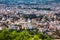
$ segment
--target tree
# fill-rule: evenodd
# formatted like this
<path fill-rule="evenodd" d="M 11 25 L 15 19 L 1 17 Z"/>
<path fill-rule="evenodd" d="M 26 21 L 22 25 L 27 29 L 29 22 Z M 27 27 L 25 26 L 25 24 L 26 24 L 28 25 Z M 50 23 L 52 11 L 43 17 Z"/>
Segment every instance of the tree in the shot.
<path fill-rule="evenodd" d="M 39 40 L 40 39 L 38 35 L 34 35 L 33 40 Z"/>
<path fill-rule="evenodd" d="M 0 32 L 0 40 L 51 40 L 51 37 L 45 34 L 43 34 L 40 32 L 36 31 L 36 32 L 32 30 L 32 32 L 27 30 L 23 30 L 19 32 L 15 30 L 10 32 L 9 30 L 5 29 L 1 31 Z M 33 31 L 33 35 L 31 34 Z M 30 34 L 30 32 L 31 32 L 31 33 Z"/>
<path fill-rule="evenodd" d="M 4 30 L 3 29 L 1 33 L 0 31 L 0 40 L 9 40 L 9 36 L 8 38 L 9 34 L 9 31 L 5 29 Z"/>

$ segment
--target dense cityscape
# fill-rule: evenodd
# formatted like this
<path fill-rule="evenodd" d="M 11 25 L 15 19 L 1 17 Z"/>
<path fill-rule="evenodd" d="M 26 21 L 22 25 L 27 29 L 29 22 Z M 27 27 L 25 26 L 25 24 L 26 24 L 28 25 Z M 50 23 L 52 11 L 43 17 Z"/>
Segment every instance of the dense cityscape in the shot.
<path fill-rule="evenodd" d="M 59 4 L 60 0 L 56 0 L 54 1 L 54 0 L 52 1 L 52 0 L 46 0 L 46 1 L 42 1 L 42 0 L 34 0 L 33 1 L 31 0 L 31 1 L 27 1 L 27 0 L 26 1 L 22 1 L 20 0 L 18 3 L 16 3 L 17 1 L 16 0 L 10 1 L 10 0 L 7 1 L 6 0 L 2 0 L 0 1 L 0 31 L 2 31 L 2 32 L 0 32 L 0 36 L 1 36 L 1 34 L 6 32 L 6 33 L 9 33 L 9 32 L 8 32 L 5 30 L 5 32 L 4 32 L 4 29 L 6 29 L 8 30 L 11 31 L 11 30 L 13 31 L 13 30 L 17 30 L 14 33 L 12 31 L 9 36 L 6 37 L 7 38 L 7 37 L 11 37 L 11 38 L 8 38 L 8 39 L 3 39 L 4 37 L 2 38 L 0 37 L 0 40 L 51 40 L 53 38 L 53 39 L 60 39 L 60 3 Z M 21 35 L 22 36 L 25 34 L 25 36 L 24 37 L 26 37 L 26 39 L 23 38 L 23 37 L 20 37 L 20 38 L 16 38 L 15 36 L 18 36 L 16 34 L 19 34 L 19 36 Z M 29 33 L 31 32 L 32 34 L 36 36 L 33 36 L 31 34 L 28 34 L 26 31 L 26 30 L 28 31 L 29 30 Z M 29 38 L 32 37 L 31 39 L 28 39 L 25 33 L 25 32 L 27 33 L 27 35 L 29 36 Z M 50 39 L 48 38 L 48 36 L 52 36 L 52 38 Z M 36 35 L 40 35 L 41 36 L 42 35 L 43 37 L 39 38 L 39 36 Z M 21 32 L 20 34 L 19 33 L 15 33 L 17 31 Z M 44 33 L 45 35 L 48 35 L 48 36 L 46 36 L 46 39 L 44 39 L 45 38 Z M 36 34 L 33 34 L 34 31 L 36 31 Z M 25 32 L 23 31 L 21 32 L 21 30 L 25 30 Z M 14 36 L 16 39 L 13 39 Z M 39 34 L 41 32 L 42 34 Z M 15 36 L 13 34 L 15 33 Z M 13 35 L 12 37 L 10 36 Z M 29 35 L 31 35 L 30 37 Z M 34 39 L 36 37 L 36 39 Z M 19 39 L 22 38 L 22 39 Z M 38 1 L 40 1 L 38 2 Z M 13 1 L 14 1 L 14 2 Z M 32 32 L 31 31 L 32 31 Z M 12 33 L 12 34 L 11 33 Z M 38 37 L 38 38 L 37 37 Z"/>

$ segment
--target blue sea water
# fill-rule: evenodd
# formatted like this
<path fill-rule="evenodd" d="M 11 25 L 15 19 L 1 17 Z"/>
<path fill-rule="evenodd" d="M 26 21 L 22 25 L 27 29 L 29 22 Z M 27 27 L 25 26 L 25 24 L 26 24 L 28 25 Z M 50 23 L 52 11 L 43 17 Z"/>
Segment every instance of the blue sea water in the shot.
<path fill-rule="evenodd" d="M 30 4 L 30 2 L 36 2 L 36 4 L 50 4 L 54 2 L 55 3 L 60 3 L 60 0 L 0 0 L 0 4 L 16 4 L 23 3 Z"/>

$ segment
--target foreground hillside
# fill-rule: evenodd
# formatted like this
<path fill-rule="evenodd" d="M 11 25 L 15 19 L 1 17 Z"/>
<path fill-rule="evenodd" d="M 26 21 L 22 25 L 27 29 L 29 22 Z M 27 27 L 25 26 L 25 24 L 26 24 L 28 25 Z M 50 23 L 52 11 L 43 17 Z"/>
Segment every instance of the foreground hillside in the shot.
<path fill-rule="evenodd" d="M 4 31 L 0 31 L 0 40 L 51 40 L 53 39 L 49 36 L 45 34 L 43 34 L 37 31 L 29 30 L 24 30 L 18 31 L 14 30 L 14 31 L 9 30 L 11 31 L 7 30 L 2 30 Z"/>

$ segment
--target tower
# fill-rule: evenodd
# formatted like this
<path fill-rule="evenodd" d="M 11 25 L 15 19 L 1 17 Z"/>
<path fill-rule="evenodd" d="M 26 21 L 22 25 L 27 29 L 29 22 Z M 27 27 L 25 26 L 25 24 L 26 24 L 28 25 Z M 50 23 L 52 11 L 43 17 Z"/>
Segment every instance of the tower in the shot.
<path fill-rule="evenodd" d="M 27 24 L 27 29 L 32 29 L 33 26 L 31 25 L 31 21 L 32 20 L 28 19 Z"/>

